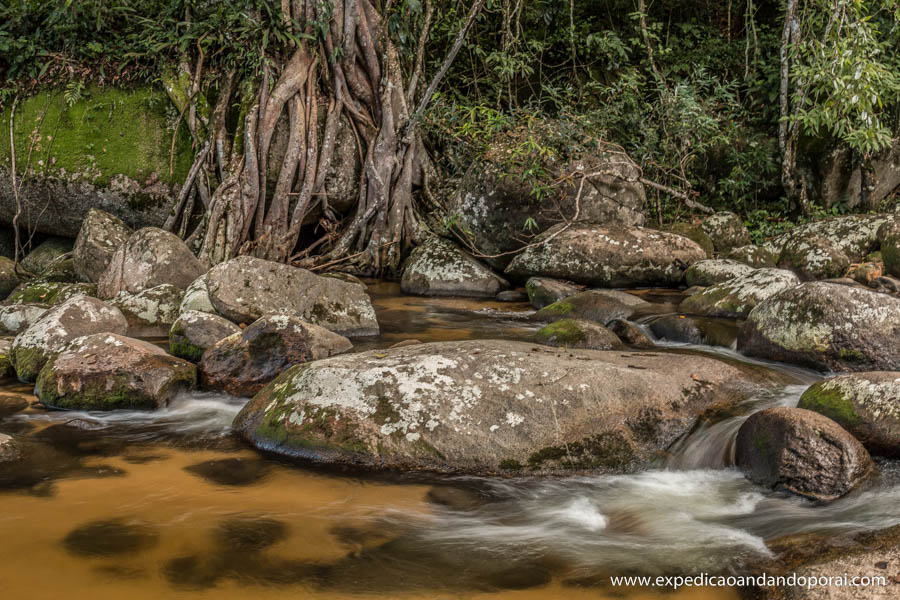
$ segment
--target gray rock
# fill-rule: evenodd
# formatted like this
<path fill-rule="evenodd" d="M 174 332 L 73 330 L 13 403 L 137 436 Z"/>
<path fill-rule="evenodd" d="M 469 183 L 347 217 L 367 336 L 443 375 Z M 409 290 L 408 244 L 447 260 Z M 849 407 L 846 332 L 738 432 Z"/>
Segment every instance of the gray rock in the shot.
<path fill-rule="evenodd" d="M 733 319 L 699 317 L 677 314 L 672 314 L 659 317 L 650 322 L 649 329 L 657 339 L 673 342 L 726 347 L 730 348 L 734 346 L 740 327 Z"/>
<path fill-rule="evenodd" d="M 246 256 L 242 256 L 220 264 L 210 270 L 207 277 L 209 298 L 218 313 L 236 323 L 250 323 L 267 314 L 286 314 L 348 336 L 363 336 L 377 334 L 379 330 L 373 306 L 365 290 L 359 285 L 316 275 L 306 270 Z"/>
<path fill-rule="evenodd" d="M 179 288 L 169 284 L 163 284 L 132 294 L 122 291 L 109 301 L 110 305 L 119 308 L 128 322 L 128 336 L 133 337 L 164 337 L 168 335 L 173 324 L 178 317 L 183 294 Z"/>
<path fill-rule="evenodd" d="M 527 302 L 529 299 L 527 293 L 517 290 L 507 290 L 498 293 L 495 298 L 498 302 Z"/>
<path fill-rule="evenodd" d="M 0 378 L 5 378 L 14 375 L 15 372 L 10 361 L 9 356 L 13 340 L 12 338 L 6 337 L 0 339 Z M 0 417 L 6 412 L 4 403 L 1 396 L 0 399 Z"/>
<path fill-rule="evenodd" d="M 449 240 L 437 237 L 431 237 L 413 251 L 406 262 L 401 281 L 401 290 L 407 294 L 429 296 L 458 296 L 492 298 L 509 287 L 508 282 L 480 263 Z"/>
<path fill-rule="evenodd" d="M 758 269 L 710 287 L 683 300 L 679 307 L 680 312 L 699 315 L 736 318 L 745 317 L 758 304 L 782 291 L 799 285 L 800 281 L 796 275 L 789 271 L 778 269 Z"/>
<path fill-rule="evenodd" d="M 876 474 L 875 466 L 867 451 L 855 438 L 833 421 L 815 412 L 798 408 L 776 407 L 754 413 L 740 427 L 735 445 L 737 465 L 753 483 L 776 489 L 782 489 L 801 496 L 822 501 L 834 500 L 852 491 Z"/>
<path fill-rule="evenodd" d="M 709 259 L 715 257 L 715 247 L 712 240 L 709 236 L 700 226 L 687 223 L 674 223 L 663 230 L 687 238 L 698 244 L 704 251 Z"/>
<path fill-rule="evenodd" d="M 51 358 L 64 349 L 68 342 L 78 337 L 103 332 L 125 334 L 128 327 L 127 321 L 120 311 L 95 298 L 84 296 L 75 296 L 52 308 L 23 332 L 16 337 L 11 349 L 10 358 L 19 379 L 26 382 L 33 382 L 45 363 Z"/>
<path fill-rule="evenodd" d="M 881 226 L 877 234 L 879 241 L 881 253 L 886 273 L 900 278 L 900 221 L 893 220 Z"/>
<path fill-rule="evenodd" d="M 614 319 L 607 324 L 608 329 L 611 331 L 627 345 L 637 348 L 653 348 L 655 345 L 653 341 L 641 327 L 635 323 L 624 319 Z"/>
<path fill-rule="evenodd" d="M 162 349 L 151 343 L 106 332 L 75 338 L 59 353 L 52 357 L 42 369 L 36 383 L 36 393 L 42 404 L 55 408 L 86 410 L 153 409 L 163 407 L 180 392 L 194 387 L 196 380 L 196 369 L 193 364 L 169 355 Z"/>
<path fill-rule="evenodd" d="M 575 319 L 562 319 L 551 323 L 536 332 L 534 338 L 536 342 L 544 345 L 597 350 L 610 350 L 622 347 L 622 342 L 613 332 L 598 323 Z"/>
<path fill-rule="evenodd" d="M 807 223 L 796 227 L 768 242 L 763 246 L 779 255 L 789 241 L 822 237 L 828 240 L 835 246 L 841 249 L 851 262 L 860 262 L 866 255 L 878 249 L 879 243 L 878 231 L 881 227 L 896 218 L 893 214 L 874 214 L 872 215 L 845 215 Z"/>
<path fill-rule="evenodd" d="M 818 369 L 857 371 L 880 370 L 900 370 L 900 299 L 862 288 L 818 282 L 808 282 L 781 292 L 761 303 L 749 314 L 738 339 L 738 349 L 747 355 L 803 365 Z"/>
<path fill-rule="evenodd" d="M 527 280 L 525 286 L 529 301 L 533 307 L 539 309 L 582 291 L 583 287 L 565 282 L 549 278 L 537 277 L 532 277 Z"/>
<path fill-rule="evenodd" d="M 207 273 L 192 282 L 185 290 L 181 304 L 179 308 L 179 312 L 196 311 L 217 314 L 216 310 L 213 306 L 209 297 Z"/>
<path fill-rule="evenodd" d="M 802 280 L 816 280 L 842 277 L 847 271 L 850 266 L 850 260 L 838 244 L 821 235 L 806 235 L 790 238 L 783 247 L 778 260 L 778 267 L 793 270 Z"/>
<path fill-rule="evenodd" d="M 199 365 L 201 387 L 205 390 L 225 392 L 234 396 L 253 396 L 289 366 L 329 357 L 349 350 L 352 346 L 349 340 L 320 326 L 304 322 L 297 318 L 284 315 L 268 315 L 254 322 L 243 331 L 219 340 L 202 355 Z"/>
<path fill-rule="evenodd" d="M 576 319 L 594 321 L 605 325 L 614 319 L 627 318 L 631 317 L 635 311 L 633 306 L 624 303 L 619 299 L 608 296 L 601 291 L 589 290 L 571 296 L 542 308 L 531 317 L 534 321 L 551 322 L 566 319 Z"/>
<path fill-rule="evenodd" d="M 627 473 L 647 466 L 654 457 L 695 424 L 700 413 L 714 404 L 742 401 L 756 387 L 749 369 L 703 356 L 638 352 L 551 349 L 520 342 L 486 340 L 419 344 L 397 349 L 342 355 L 290 368 L 253 398 L 235 419 L 234 430 L 258 448 L 326 463 L 344 463 L 382 469 L 424 470 L 483 474 L 518 469 L 541 472 L 580 470 Z"/>
<path fill-rule="evenodd" d="M 561 231 L 564 226 L 548 230 L 543 237 L 544 241 L 523 251 L 513 259 L 506 271 L 510 276 L 520 277 L 543 276 L 567 280 L 605 288 L 663 286 L 673 287 L 681 283 L 684 271 L 690 264 L 706 258 L 705 252 L 693 241 L 674 234 L 638 227 L 587 225 L 575 225 Z"/>
<path fill-rule="evenodd" d="M 125 244 L 133 232 L 122 220 L 104 211 L 92 208 L 88 212 L 80 229 L 73 250 L 74 269 L 77 274 L 85 280 L 96 284 L 108 267 L 118 248 Z"/>
<path fill-rule="evenodd" d="M 754 268 L 772 268 L 776 266 L 778 256 L 765 247 L 749 244 L 732 249 L 726 253 L 725 258 L 743 263 Z"/>
<path fill-rule="evenodd" d="M 15 335 L 26 329 L 47 312 L 48 306 L 43 305 L 18 304 L 0 307 L 0 335 Z"/>
<path fill-rule="evenodd" d="M 704 219 L 701 228 L 710 237 L 717 252 L 722 253 L 734 248 L 747 245 L 751 243 L 749 232 L 739 216 L 730 212 L 718 212 Z"/>
<path fill-rule="evenodd" d="M 98 283 L 98 292 L 101 298 L 112 298 L 122 291 L 136 293 L 163 284 L 169 284 L 183 290 L 206 271 L 200 262 L 178 236 L 164 230 L 150 227 L 138 230 L 132 234 L 124 244 L 118 248 Z"/>
<path fill-rule="evenodd" d="M 702 260 L 692 264 L 684 273 L 686 286 L 709 286 L 731 280 L 737 277 L 745 275 L 753 271 L 752 267 L 738 261 L 723 259 Z"/>
<path fill-rule="evenodd" d="M 199 361 L 205 351 L 224 338 L 241 332 L 239 327 L 221 316 L 201 311 L 189 310 L 181 313 L 170 329 L 169 336 L 169 350 L 174 355 L 195 362 Z"/>
<path fill-rule="evenodd" d="M 73 247 L 73 243 L 71 239 L 51 237 L 37 246 L 22 259 L 22 266 L 28 271 L 38 275 L 43 274 L 46 268 L 56 259 L 72 251 Z"/>

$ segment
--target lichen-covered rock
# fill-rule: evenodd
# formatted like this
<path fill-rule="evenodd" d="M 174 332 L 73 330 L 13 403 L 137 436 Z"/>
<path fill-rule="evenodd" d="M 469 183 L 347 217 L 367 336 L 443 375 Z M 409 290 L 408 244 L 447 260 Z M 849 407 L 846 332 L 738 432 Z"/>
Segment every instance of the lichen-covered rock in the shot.
<path fill-rule="evenodd" d="M 873 454 L 892 457 L 900 457 L 900 372 L 874 371 L 836 376 L 810 386 L 801 397 L 798 407 L 817 412 L 835 421 L 854 436 Z"/>
<path fill-rule="evenodd" d="M 741 262 L 727 259 L 711 259 L 699 261 L 691 265 L 684 273 L 685 282 L 688 287 L 699 286 L 710 286 L 727 281 L 752 272 L 753 268 Z"/>
<path fill-rule="evenodd" d="M 38 275 L 43 274 L 46 268 L 56 259 L 72 251 L 73 243 L 70 239 L 55 237 L 51 237 L 37 246 L 22 259 L 22 266 L 28 271 Z"/>
<path fill-rule="evenodd" d="M 166 337 L 178 316 L 183 294 L 179 288 L 169 284 L 162 284 L 133 294 L 123 291 L 110 300 L 109 304 L 120 309 L 128 322 L 128 336 L 133 337 Z"/>
<path fill-rule="evenodd" d="M 700 226 L 687 223 L 675 223 L 664 229 L 671 233 L 685 237 L 697 243 L 704 251 L 709 259 L 715 257 L 715 247 L 712 240 L 709 236 Z"/>
<path fill-rule="evenodd" d="M 649 329 L 657 339 L 672 342 L 727 347 L 733 347 L 740 329 L 739 325 L 732 319 L 701 317 L 677 314 L 659 316 L 649 323 Z"/>
<path fill-rule="evenodd" d="M 224 338 L 241 332 L 239 327 L 221 316 L 207 312 L 193 310 L 189 310 L 181 313 L 171 327 L 169 334 L 169 350 L 174 355 L 195 362 L 199 361 L 205 351 Z"/>
<path fill-rule="evenodd" d="M 858 262 L 871 252 L 878 249 L 879 243 L 878 230 L 884 225 L 895 220 L 897 216 L 888 214 L 873 214 L 869 215 L 846 215 L 810 222 L 796 227 L 763 245 L 776 254 L 780 254 L 789 241 L 795 240 L 810 239 L 822 237 L 841 250 L 851 262 Z"/>
<path fill-rule="evenodd" d="M 374 309 L 366 290 L 359 285 L 316 275 L 306 270 L 247 256 L 241 256 L 218 265 L 208 272 L 207 281 L 209 298 L 216 312 L 236 323 L 250 323 L 267 314 L 286 314 L 348 336 L 363 336 L 377 334 L 379 330 Z"/>
<path fill-rule="evenodd" d="M 885 269 L 890 275 L 900 277 L 900 221 L 893 220 L 881 226 L 877 234 L 880 244 L 881 254 Z"/>
<path fill-rule="evenodd" d="M 563 319 L 577 319 L 597 322 L 605 325 L 614 319 L 631 317 L 635 311 L 634 307 L 621 301 L 620 299 L 608 296 L 601 291 L 589 290 L 568 297 L 552 304 L 546 306 L 535 313 L 531 318 L 536 321 L 543 322 L 551 322 Z"/>
<path fill-rule="evenodd" d="M 639 227 L 587 225 L 573 225 L 561 231 L 563 225 L 547 231 L 537 245 L 528 248 L 514 258 L 505 273 L 517 277 L 544 276 L 602 287 L 676 286 L 681 282 L 684 270 L 692 263 L 706 258 L 705 252 L 693 241 L 678 235 Z"/>
<path fill-rule="evenodd" d="M 553 472 L 576 470 L 627 472 L 646 467 L 654 457 L 695 424 L 699 414 L 714 404 L 743 401 L 747 393 L 758 392 L 749 369 L 705 356 L 638 352 L 553 349 L 516 341 L 473 340 L 419 344 L 400 348 L 348 354 L 291 367 L 254 397 L 235 419 L 234 430 L 260 449 L 326 463 L 344 463 L 383 469 L 415 469 L 483 474 L 514 470 Z"/>
<path fill-rule="evenodd" d="M 599 350 L 610 350 L 622 347 L 622 342 L 613 332 L 598 323 L 576 319 L 562 319 L 551 323 L 536 332 L 534 338 L 536 342 L 544 345 Z"/>
<path fill-rule="evenodd" d="M 862 288 L 819 282 L 808 282 L 774 295 L 751 311 L 739 335 L 738 349 L 747 355 L 803 365 L 822 370 L 830 369 L 839 371 L 900 370 L 900 299 Z"/>
<path fill-rule="evenodd" d="M 225 392 L 234 396 L 252 396 L 270 382 L 289 366 L 329 357 L 349 350 L 353 346 L 348 339 L 320 326 L 304 322 L 297 318 L 284 315 L 268 315 L 259 319 L 242 331 L 220 340 L 204 353 L 199 364 L 201 387 L 205 390 Z"/>
<path fill-rule="evenodd" d="M 582 291 L 583 287 L 549 278 L 539 277 L 532 277 L 527 280 L 525 286 L 526 292 L 530 303 L 533 307 L 539 309 Z"/>
<path fill-rule="evenodd" d="M 825 501 L 837 499 L 855 489 L 876 474 L 875 465 L 865 448 L 849 433 L 832 420 L 815 412 L 798 408 L 776 407 L 754 413 L 740 427 L 735 444 L 737 465 L 752 482 L 775 489 L 782 489 L 804 497 Z"/>
<path fill-rule="evenodd" d="M 743 263 L 754 268 L 771 268 L 776 266 L 778 256 L 765 247 L 749 244 L 732 249 L 726 253 L 725 258 Z"/>
<path fill-rule="evenodd" d="M 798 285 L 800 281 L 796 275 L 790 271 L 778 269 L 757 269 L 746 274 L 709 287 L 685 299 L 678 308 L 680 312 L 699 315 L 736 318 L 744 317 L 755 307 L 766 299 L 782 291 Z"/>
<path fill-rule="evenodd" d="M 204 274 L 191 283 L 185 291 L 183 297 L 179 310 L 180 313 L 191 311 L 199 311 L 213 314 L 217 314 L 209 298 L 207 274 Z"/>
<path fill-rule="evenodd" d="M 16 337 L 11 349 L 11 361 L 20 380 L 27 382 L 33 382 L 46 362 L 64 348 L 67 343 L 75 338 L 96 333 L 106 332 L 125 335 L 128 327 L 127 321 L 119 309 L 110 306 L 98 299 L 85 296 L 75 296 L 49 310 L 27 329 Z"/>
<path fill-rule="evenodd" d="M 20 283 L 18 276 L 15 271 L 15 264 L 13 260 L 4 256 L 0 256 L 0 298 L 5 299 L 13 292 Z"/>
<path fill-rule="evenodd" d="M 731 212 L 716 212 L 704 220 L 701 227 L 711 240 L 717 252 L 723 253 L 733 248 L 747 245 L 751 243 L 749 232 L 739 216 Z"/>
<path fill-rule="evenodd" d="M 123 245 L 118 248 L 98 283 L 98 292 L 101 298 L 113 298 L 121 291 L 135 293 L 164 284 L 169 284 L 183 290 L 206 271 L 203 266 L 179 237 L 171 233 L 158 228 L 148 227 L 134 232 Z"/>
<path fill-rule="evenodd" d="M 125 244 L 133 231 L 120 219 L 104 211 L 92 208 L 88 212 L 80 229 L 73 250 L 74 269 L 77 274 L 85 280 L 96 284 L 108 267 L 118 248 Z"/>
<path fill-rule="evenodd" d="M 10 350 L 12 345 L 13 339 L 8 337 L 0 338 L 0 378 L 5 378 L 14 375 L 15 372 L 11 364 L 9 357 Z M 2 402 L 0 402 L 0 416 L 4 413 Z"/>
<path fill-rule="evenodd" d="M 10 305 L 15 304 L 35 304 L 56 305 L 76 296 L 97 296 L 97 289 L 94 284 L 80 283 L 49 282 L 39 279 L 22 284 L 10 294 L 5 303 Z"/>
<path fill-rule="evenodd" d="M 778 260 L 778 267 L 793 270 L 802 280 L 816 280 L 840 277 L 844 275 L 850 266 L 850 260 L 841 248 L 826 237 L 819 235 L 807 235 L 790 238 L 783 247 Z"/>
<path fill-rule="evenodd" d="M 37 380 L 35 391 L 42 404 L 55 408 L 85 410 L 152 409 L 163 407 L 180 392 L 194 387 L 196 380 L 196 367 L 189 362 L 169 355 L 162 349 L 151 343 L 111 333 L 104 332 L 78 337 L 72 340 L 42 368 Z"/>
<path fill-rule="evenodd" d="M 0 335 L 15 335 L 26 329 L 47 312 L 48 307 L 44 305 L 18 304 L 0 307 Z"/>
<path fill-rule="evenodd" d="M 429 296 L 458 296 L 492 298 L 499 292 L 509 287 L 508 282 L 480 263 L 449 240 L 437 237 L 431 237 L 413 251 L 408 259 L 404 269 L 401 281 L 401 290 L 407 294 Z"/>

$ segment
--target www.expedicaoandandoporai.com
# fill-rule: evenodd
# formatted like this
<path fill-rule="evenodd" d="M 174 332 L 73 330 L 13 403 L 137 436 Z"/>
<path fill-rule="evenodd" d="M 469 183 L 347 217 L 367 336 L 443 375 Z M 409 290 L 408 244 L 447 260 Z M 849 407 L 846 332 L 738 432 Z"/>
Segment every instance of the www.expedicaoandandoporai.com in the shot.
<path fill-rule="evenodd" d="M 857 576 L 848 574 L 832 576 L 799 575 L 795 573 L 788 575 L 768 575 L 764 573 L 759 575 L 711 575 L 702 573 L 694 576 L 612 576 L 609 581 L 613 587 L 656 587 L 676 590 L 685 587 L 797 587 L 811 589 L 827 587 L 851 587 L 862 588 L 887 586 L 887 578 L 883 576 Z"/>

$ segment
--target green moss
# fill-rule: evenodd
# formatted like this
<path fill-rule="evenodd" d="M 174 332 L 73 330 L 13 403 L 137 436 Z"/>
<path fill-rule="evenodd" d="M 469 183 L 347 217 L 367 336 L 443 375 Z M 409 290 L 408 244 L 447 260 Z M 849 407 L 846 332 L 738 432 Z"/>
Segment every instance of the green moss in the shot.
<path fill-rule="evenodd" d="M 708 257 L 713 257 L 715 253 L 714 245 L 710 237 L 699 227 L 686 223 L 675 223 L 667 228 L 667 231 L 687 238 L 693 241 L 701 247 Z"/>
<path fill-rule="evenodd" d="M 532 468 L 550 468 L 582 470 L 599 469 L 617 472 L 626 472 L 630 470 L 636 458 L 633 446 L 619 431 L 606 431 L 568 444 L 543 448 L 532 454 L 527 461 Z"/>
<path fill-rule="evenodd" d="M 570 314 L 576 308 L 574 304 L 566 300 L 560 300 L 549 305 L 540 310 L 551 314 L 562 315 Z"/>
<path fill-rule="evenodd" d="M 11 294 L 6 300 L 6 304 L 43 304 L 52 305 L 59 304 L 70 298 L 80 294 L 91 296 L 96 296 L 96 286 L 92 284 L 76 284 L 39 280 L 35 280 Z"/>
<path fill-rule="evenodd" d="M 861 424 L 861 419 L 852 402 L 841 393 L 838 389 L 828 386 L 827 382 L 819 382 L 807 389 L 801 397 L 797 407 L 817 412 L 833 420 L 848 429 L 853 428 Z"/>
<path fill-rule="evenodd" d="M 41 175 L 64 175 L 68 178 L 76 177 L 100 186 L 108 186 L 113 175 L 124 175 L 139 182 L 146 182 L 153 174 L 165 183 L 179 183 L 183 181 L 192 162 L 189 135 L 183 125 L 176 140 L 173 173 L 169 169 L 172 132 L 169 124 L 176 113 L 164 91 L 150 88 L 126 89 L 90 87 L 82 99 L 68 106 L 61 91 L 44 91 L 21 102 L 17 109 L 14 134 L 19 170 L 23 170 L 30 148 L 32 157 L 29 167 Z M 8 165 L 10 161 L 10 148 L 0 144 L 0 163 Z M 0 117 L 3 123 L 9 122 L 9 108 Z"/>
<path fill-rule="evenodd" d="M 843 360 L 849 362 L 866 362 L 866 356 L 860 351 L 855 349 L 847 348 L 841 348 L 839 352 L 839 357 Z"/>
<path fill-rule="evenodd" d="M 198 362 L 204 353 L 205 349 L 190 343 L 185 337 L 178 337 L 174 336 L 170 337 L 169 350 L 172 355 L 194 362 Z"/>
<path fill-rule="evenodd" d="M 43 367 L 47 361 L 47 357 L 41 349 L 28 347 L 14 347 L 10 353 L 10 362 L 15 369 L 17 377 L 24 382 L 34 382 Z"/>
<path fill-rule="evenodd" d="M 499 468 L 502 470 L 520 470 L 524 467 L 518 460 L 512 459 L 505 459 L 499 462 Z"/>
<path fill-rule="evenodd" d="M 551 343 L 565 346 L 574 345 L 585 340 L 586 338 L 585 334 L 577 322 L 572 319 L 563 319 L 554 322 L 544 327 L 535 334 L 535 340 L 540 343 Z"/>

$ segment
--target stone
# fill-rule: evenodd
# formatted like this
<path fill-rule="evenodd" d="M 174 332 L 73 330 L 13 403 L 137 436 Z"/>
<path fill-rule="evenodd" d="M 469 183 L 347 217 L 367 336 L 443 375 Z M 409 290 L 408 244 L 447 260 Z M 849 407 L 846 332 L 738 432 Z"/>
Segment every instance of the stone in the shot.
<path fill-rule="evenodd" d="M 44 305 L 20 304 L 5 306 L 0 307 L 0 335 L 15 335 L 26 329 L 47 312 L 48 306 Z"/>
<path fill-rule="evenodd" d="M 79 283 L 50 282 L 38 279 L 20 285 L 6 300 L 5 304 L 35 304 L 54 305 L 59 304 L 73 297 L 85 295 L 94 297 L 98 294 L 95 284 Z"/>
<path fill-rule="evenodd" d="M 13 260 L 4 256 L 0 256 L 0 298 L 6 299 L 21 283 L 15 269 L 15 264 Z"/>
<path fill-rule="evenodd" d="M 613 332 L 598 323 L 575 319 L 562 319 L 551 323 L 536 332 L 534 338 L 536 342 L 544 345 L 599 350 L 610 350 L 622 347 L 622 342 Z"/>
<path fill-rule="evenodd" d="M 203 354 L 199 364 L 199 370 L 201 386 L 204 390 L 225 392 L 231 395 L 249 397 L 256 393 L 289 366 L 329 357 L 349 350 L 353 346 L 348 339 L 320 326 L 304 322 L 297 318 L 284 315 L 268 315 L 259 319 L 242 331 L 220 340 Z"/>
<path fill-rule="evenodd" d="M 550 322 L 565 319 L 576 319 L 594 321 L 605 325 L 614 319 L 627 318 L 631 317 L 635 311 L 634 307 L 623 302 L 616 298 L 612 298 L 600 291 L 588 290 L 574 295 L 549 305 L 537 311 L 530 319 L 541 322 Z"/>
<path fill-rule="evenodd" d="M 76 239 L 73 251 L 74 269 L 77 274 L 86 281 L 97 283 L 108 267 L 118 248 L 124 245 L 133 232 L 121 219 L 99 209 L 91 208 L 85 217 Z"/>
<path fill-rule="evenodd" d="M 119 308 L 128 322 L 128 336 L 133 337 L 145 338 L 150 337 L 166 337 L 178 316 L 183 294 L 180 289 L 170 284 L 162 284 L 133 294 L 123 291 L 109 301 L 110 305 Z"/>
<path fill-rule="evenodd" d="M 426 296 L 457 296 L 491 298 L 509 287 L 509 283 L 463 251 L 453 242 L 433 235 L 412 251 L 405 265 L 401 281 L 401 290 L 406 294 Z"/>
<path fill-rule="evenodd" d="M 134 232 L 116 251 L 107 268 L 98 281 L 98 293 L 101 298 L 114 298 L 121 290 L 132 294 L 163 284 L 169 284 L 183 290 L 206 271 L 203 266 L 179 237 L 162 229 L 147 227 Z"/>
<path fill-rule="evenodd" d="M 217 265 L 207 275 L 209 299 L 218 313 L 236 323 L 250 323 L 267 314 L 286 314 L 348 336 L 365 336 L 377 334 L 379 330 L 374 309 L 366 290 L 356 284 L 316 275 L 306 270 L 247 256 L 242 256 Z"/>
<path fill-rule="evenodd" d="M 73 243 L 70 239 L 55 237 L 51 237 L 46 240 L 37 246 L 22 259 L 22 265 L 28 272 L 39 275 L 43 274 L 46 268 L 56 259 L 72 251 Z"/>
<path fill-rule="evenodd" d="M 706 258 L 705 252 L 693 241 L 674 234 L 638 227 L 586 225 L 561 226 L 547 231 L 535 246 L 529 247 L 515 257 L 506 270 L 507 275 L 523 278 L 541 276 L 571 281 L 604 288 L 661 286 L 674 287 L 680 284 L 685 270 L 690 264 Z"/>
<path fill-rule="evenodd" d="M 10 350 L 13 342 L 12 338 L 5 337 L 0 339 L 0 378 L 5 378 L 14 375 L 15 371 L 12 366 L 9 357 Z M 0 414 L 4 413 L 2 403 L 0 403 Z"/>
<path fill-rule="evenodd" d="M 865 448 L 850 434 L 833 421 L 815 412 L 798 408 L 777 407 L 766 409 L 753 414 L 740 427 L 735 444 L 737 465 L 749 480 L 759 485 L 775 489 L 782 489 L 801 496 L 820 501 L 834 500 L 856 489 L 876 474 L 875 465 Z"/>
<path fill-rule="evenodd" d="M 892 220 L 881 226 L 877 234 L 885 269 L 886 273 L 900 278 L 900 221 Z"/>
<path fill-rule="evenodd" d="M 240 333 L 241 329 L 237 325 L 218 315 L 196 310 L 189 310 L 181 313 L 171 327 L 169 334 L 169 352 L 178 357 L 195 362 L 199 361 L 205 351 L 221 340 L 231 335 Z"/>
<path fill-rule="evenodd" d="M 765 247 L 749 244 L 729 250 L 725 255 L 726 259 L 738 261 L 754 268 L 772 268 L 776 267 L 778 256 Z"/>
<path fill-rule="evenodd" d="M 785 290 L 767 299 L 750 312 L 738 338 L 738 349 L 746 355 L 802 365 L 821 370 L 849 371 L 900 370 L 900 299 L 863 288 L 819 282 L 808 282 Z"/>
<path fill-rule="evenodd" d="M 181 304 L 178 312 L 183 313 L 189 311 L 199 311 L 213 314 L 217 314 L 216 310 L 213 306 L 209 297 L 207 273 L 192 282 L 185 290 Z"/>
<path fill-rule="evenodd" d="M 700 226 L 687 223 L 675 223 L 664 229 L 665 231 L 688 238 L 693 241 L 705 251 L 707 258 L 713 258 L 715 255 L 715 247 L 712 240 L 709 236 Z"/>
<path fill-rule="evenodd" d="M 534 308 L 538 309 L 573 295 L 583 290 L 583 286 L 581 286 L 549 278 L 539 277 L 532 277 L 527 280 L 525 286 L 529 301 Z"/>
<path fill-rule="evenodd" d="M 809 235 L 790 238 L 782 249 L 778 261 L 778 267 L 793 270 L 803 281 L 816 280 L 840 277 L 844 275 L 850 266 L 850 260 L 841 248 L 826 237 L 819 235 Z"/>
<path fill-rule="evenodd" d="M 705 218 L 701 225 L 702 230 L 708 235 L 718 253 L 723 253 L 733 248 L 747 245 L 751 243 L 749 232 L 740 217 L 733 212 L 722 211 Z"/>
<path fill-rule="evenodd" d="M 693 427 L 701 413 L 714 404 L 744 401 L 748 394 L 761 392 L 751 368 L 698 355 L 664 353 L 554 349 L 521 342 L 493 340 L 471 340 L 420 344 L 402 348 L 347 354 L 289 368 L 254 397 L 235 418 L 234 430 L 256 447 L 275 453 L 330 464 L 347 464 L 371 468 L 485 474 L 520 470 L 524 473 L 578 471 L 621 473 L 646 468 L 659 453 Z"/>
<path fill-rule="evenodd" d="M 740 318 L 749 314 L 753 308 L 770 297 L 800 284 L 799 278 L 790 271 L 778 269 L 758 269 L 710 287 L 683 300 L 679 306 L 679 311 L 690 314 L 721 317 Z"/>
<path fill-rule="evenodd" d="M 38 377 L 35 389 L 40 402 L 48 407 L 81 410 L 154 409 L 163 407 L 179 393 L 193 388 L 196 382 L 196 367 L 189 362 L 169 355 L 162 349 L 151 343 L 111 333 L 104 332 L 75 338 L 60 353 L 49 359 Z"/>
<path fill-rule="evenodd" d="M 690 287 L 697 286 L 710 286 L 737 278 L 748 274 L 755 269 L 741 262 L 727 259 L 710 259 L 695 262 L 686 270 L 684 275 L 686 285 Z"/>
<path fill-rule="evenodd" d="M 27 329 L 15 337 L 11 350 L 10 357 L 18 378 L 25 382 L 33 382 L 46 362 L 64 349 L 68 342 L 81 336 L 104 332 L 125 335 L 128 325 L 125 316 L 116 308 L 108 305 L 98 299 L 85 296 L 76 296 L 50 309 Z"/>
<path fill-rule="evenodd" d="M 798 406 L 821 414 L 833 420 L 859 440 L 873 454 L 895 458 L 900 457 L 900 372 L 872 371 L 836 376 L 813 384 L 802 395 Z"/>
<path fill-rule="evenodd" d="M 780 254 L 789 241 L 823 237 L 843 252 L 852 263 L 860 262 L 870 253 L 880 248 L 879 231 L 886 223 L 894 221 L 896 216 L 888 214 L 872 214 L 868 215 L 845 215 L 811 222 L 795 227 L 763 245 L 774 253 Z"/>
<path fill-rule="evenodd" d="M 657 339 L 671 342 L 724 347 L 729 348 L 734 347 L 740 327 L 733 319 L 702 317 L 697 317 L 679 314 L 671 314 L 658 317 L 649 323 L 649 329 Z"/>
<path fill-rule="evenodd" d="M 518 290 L 507 290 L 498 293 L 495 298 L 498 302 L 527 302 L 529 298 L 526 293 Z"/>
<path fill-rule="evenodd" d="M 650 336 L 637 324 L 624 319 L 615 319 L 606 324 L 607 328 L 611 331 L 627 345 L 637 348 L 653 348 L 655 345 Z"/>

